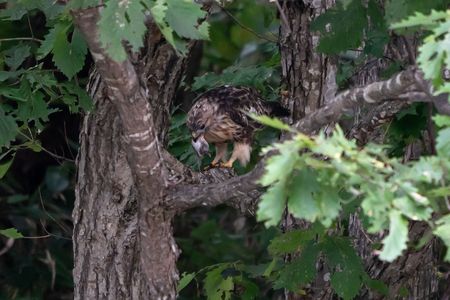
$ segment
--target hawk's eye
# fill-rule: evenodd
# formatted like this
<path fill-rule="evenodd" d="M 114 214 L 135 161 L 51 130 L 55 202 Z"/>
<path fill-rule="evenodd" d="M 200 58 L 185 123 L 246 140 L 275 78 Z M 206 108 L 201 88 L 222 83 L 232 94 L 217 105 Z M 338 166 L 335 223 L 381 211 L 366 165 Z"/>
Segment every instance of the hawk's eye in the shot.
<path fill-rule="evenodd" d="M 204 130 L 205 128 L 205 124 L 203 124 L 199 126 L 200 131 L 201 130 Z"/>

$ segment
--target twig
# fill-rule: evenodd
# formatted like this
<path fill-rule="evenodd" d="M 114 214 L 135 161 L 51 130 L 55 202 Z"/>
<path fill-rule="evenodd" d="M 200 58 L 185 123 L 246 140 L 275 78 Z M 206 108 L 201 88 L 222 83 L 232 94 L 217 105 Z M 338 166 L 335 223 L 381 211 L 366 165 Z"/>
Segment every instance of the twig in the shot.
<path fill-rule="evenodd" d="M 30 18 L 28 12 L 27 15 L 27 19 L 30 32 L 31 36 L 33 37 L 31 38 L 34 38 L 34 34 L 31 24 Z"/>
<path fill-rule="evenodd" d="M 51 235 L 49 234 L 41 236 L 36 236 L 22 237 L 24 239 L 42 239 L 51 237 Z"/>
<path fill-rule="evenodd" d="M 274 0 L 273 3 L 274 1 L 276 5 L 282 19 L 283 23 L 285 23 L 285 27 L 287 28 L 288 33 L 291 33 L 292 31 L 289 25 L 289 22 L 285 14 L 283 9 L 280 5 L 278 1 L 279 0 Z"/>
<path fill-rule="evenodd" d="M 253 34 L 259 38 L 267 41 L 272 43 L 276 43 L 278 42 L 277 40 L 273 40 L 262 35 L 258 33 L 252 29 L 248 27 L 243 24 L 233 15 L 224 7 L 218 4 L 217 4 L 235 23 L 245 30 Z"/>
<path fill-rule="evenodd" d="M 41 145 L 39 145 L 42 150 L 48 154 L 56 159 L 59 159 L 75 163 L 75 160 L 64 157 L 50 151 L 45 148 Z M 19 130 L 18 132 L 23 136 L 29 141 L 33 142 L 34 140 L 23 133 Z"/>
<path fill-rule="evenodd" d="M 10 238 L 9 238 L 6 243 L 4 247 L 0 250 L 0 256 L 1 256 L 8 252 L 14 244 L 15 240 L 16 239 Z"/>
<path fill-rule="evenodd" d="M 32 41 L 36 42 L 41 43 L 44 41 L 42 40 L 37 38 L 31 37 L 17 37 L 15 38 L 4 38 L 0 39 L 0 42 L 17 41 L 23 41 L 21 40 L 28 41 Z"/>
<path fill-rule="evenodd" d="M 39 196 L 41 205 L 44 212 L 48 217 L 56 223 L 59 227 L 65 231 L 67 231 L 67 229 L 61 224 L 51 215 L 48 213 L 44 205 L 40 188 L 39 186 Z M 59 235 L 53 234 L 47 231 L 47 230 L 41 219 L 40 218 L 40 222 L 42 226 L 44 231 L 49 235 L 59 238 L 65 239 L 68 240 L 72 240 L 71 238 L 67 238 Z"/>

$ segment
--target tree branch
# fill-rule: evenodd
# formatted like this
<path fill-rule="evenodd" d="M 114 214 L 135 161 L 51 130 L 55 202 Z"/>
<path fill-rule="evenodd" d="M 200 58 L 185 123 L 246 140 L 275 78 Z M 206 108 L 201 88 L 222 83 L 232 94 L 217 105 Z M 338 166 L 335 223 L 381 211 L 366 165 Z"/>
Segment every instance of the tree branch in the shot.
<path fill-rule="evenodd" d="M 81 10 L 72 11 L 75 23 L 85 38 L 95 62 L 99 73 L 108 88 L 110 98 L 117 108 L 122 122 L 124 135 L 130 151 L 130 165 L 138 182 L 145 182 L 146 184 L 138 184 L 140 186 L 148 184 L 153 187 L 147 191 L 161 190 L 162 180 L 162 160 L 159 142 L 154 131 L 153 120 L 151 113 L 150 106 L 147 100 L 145 87 L 141 86 L 136 72 L 129 58 L 122 62 L 117 62 L 112 60 L 100 43 L 99 35 L 97 24 L 99 17 L 99 12 L 98 8 L 89 8 Z"/>
<path fill-rule="evenodd" d="M 394 99 L 398 99 L 409 87 L 415 83 L 415 76 L 416 70 L 413 68 L 399 73 L 388 80 L 384 81 L 376 82 L 366 85 L 368 86 L 351 89 L 337 95 L 330 103 L 318 110 L 310 114 L 294 125 L 295 128 L 302 132 L 309 134 L 318 130 L 324 126 L 338 120 L 345 111 L 350 111 L 362 102 L 373 103 L 378 103 Z"/>
<path fill-rule="evenodd" d="M 170 233 L 172 229 L 170 213 L 165 211 L 161 205 L 167 187 L 169 175 L 165 166 L 162 148 L 155 129 L 154 120 L 148 99 L 148 90 L 145 84 L 140 81 L 136 70 L 129 59 L 122 62 L 113 61 L 100 43 L 99 34 L 97 23 L 99 19 L 99 8 L 89 8 L 71 12 L 74 18 L 74 22 L 84 36 L 92 55 L 99 73 L 107 89 L 106 93 L 118 111 L 122 125 L 124 141 L 127 145 L 127 159 L 139 194 L 138 209 L 139 238 L 141 267 L 148 280 L 150 298 L 175 298 L 175 282 L 179 279 L 175 263 L 179 254 L 175 241 Z"/>
<path fill-rule="evenodd" d="M 424 96 L 423 89 L 416 83 L 422 78 L 422 74 L 414 68 L 410 68 L 385 81 L 375 82 L 363 87 L 351 89 L 339 94 L 327 105 L 297 122 L 293 127 L 306 134 L 311 134 L 326 125 L 339 120 L 343 113 L 354 108 L 362 102 L 373 103 L 381 103 L 391 100 L 403 100 L 408 103 L 415 102 L 417 96 Z M 183 211 L 190 208 L 201 206 L 214 206 L 225 203 L 244 212 L 254 212 L 257 199 L 262 193 L 262 188 L 257 182 L 264 172 L 264 159 L 257 164 L 254 170 L 245 175 L 234 177 L 220 181 L 210 182 L 206 184 L 188 184 L 175 186 L 166 198 L 165 205 L 177 212 Z M 423 102 L 428 99 L 420 98 Z"/>
<path fill-rule="evenodd" d="M 221 169 L 212 169 L 208 171 L 204 178 L 214 178 L 212 182 L 197 184 L 192 184 L 174 185 L 170 192 L 166 198 L 164 204 L 167 208 L 172 210 L 178 213 L 194 207 L 207 206 L 211 207 L 226 203 L 244 213 L 254 214 L 255 209 L 255 205 L 262 193 L 262 188 L 256 182 L 262 175 L 264 171 L 264 164 L 261 160 L 250 173 L 240 176 L 235 176 L 230 178 L 231 174 Z"/>

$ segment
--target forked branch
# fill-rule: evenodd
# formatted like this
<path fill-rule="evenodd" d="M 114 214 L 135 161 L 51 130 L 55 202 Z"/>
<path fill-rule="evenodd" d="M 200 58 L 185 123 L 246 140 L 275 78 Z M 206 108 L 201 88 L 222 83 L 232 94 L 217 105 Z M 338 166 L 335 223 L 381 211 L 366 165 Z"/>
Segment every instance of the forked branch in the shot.
<path fill-rule="evenodd" d="M 364 87 L 350 89 L 337 95 L 329 104 L 309 115 L 292 126 L 304 134 L 312 134 L 324 126 L 337 121 L 345 111 L 352 110 L 363 102 L 380 104 L 390 100 L 402 100 L 408 103 L 417 102 L 417 96 L 426 94 L 423 85 L 424 81 L 421 72 L 414 67 L 397 74 L 388 80 L 372 83 Z M 180 211 L 199 206 L 215 206 L 224 203 L 234 207 L 238 207 L 242 211 L 254 211 L 256 200 L 261 193 L 261 187 L 256 183 L 264 171 L 264 159 L 256 165 L 254 170 L 245 175 L 231 178 L 219 183 L 181 185 L 174 188 L 164 203 L 170 208 Z M 447 95 L 437 96 L 418 99 L 424 101 L 431 101 L 436 104 L 442 102 L 442 98 L 446 99 Z"/>

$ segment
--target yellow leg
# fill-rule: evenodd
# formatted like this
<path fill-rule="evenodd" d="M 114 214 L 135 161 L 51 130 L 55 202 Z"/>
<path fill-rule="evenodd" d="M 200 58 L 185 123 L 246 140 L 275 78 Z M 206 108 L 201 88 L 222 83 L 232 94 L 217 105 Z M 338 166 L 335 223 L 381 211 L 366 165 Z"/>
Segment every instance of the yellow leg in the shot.
<path fill-rule="evenodd" d="M 227 168 L 232 168 L 233 164 L 236 159 L 237 158 L 232 159 L 231 157 L 228 161 L 222 164 L 220 164 L 220 167 Z"/>
<path fill-rule="evenodd" d="M 226 154 L 227 150 L 227 144 L 225 143 L 220 143 L 222 144 L 217 144 L 215 145 L 216 151 L 216 155 L 211 164 L 212 167 L 216 166 L 220 161 L 221 160 L 223 160 Z"/>
<path fill-rule="evenodd" d="M 230 158 L 226 163 L 222 164 L 221 163 L 221 167 L 228 168 L 232 168 L 234 162 L 237 158 L 240 161 L 241 165 L 245 166 L 248 162 L 250 159 L 251 147 L 249 144 L 239 143 L 235 143 L 234 146 L 232 154 Z"/>

